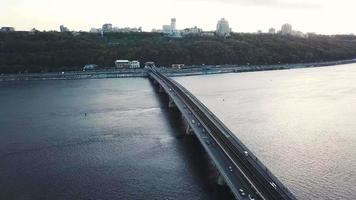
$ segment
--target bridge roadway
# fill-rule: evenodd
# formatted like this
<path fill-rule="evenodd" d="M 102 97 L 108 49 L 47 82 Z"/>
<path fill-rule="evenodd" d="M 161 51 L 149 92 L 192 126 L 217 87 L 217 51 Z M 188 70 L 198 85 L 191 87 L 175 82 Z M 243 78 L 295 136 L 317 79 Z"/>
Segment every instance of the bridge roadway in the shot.
<path fill-rule="evenodd" d="M 277 199 L 296 199 L 292 193 L 275 177 L 227 127 L 207 108 L 193 95 L 180 84 L 157 71 L 153 68 L 148 71 L 148 77 L 156 83 L 170 98 L 170 104 L 174 104 L 180 111 L 187 122 L 188 127 L 192 130 L 197 137 L 212 160 L 225 182 L 229 187 L 236 199 L 242 200 L 247 199 L 264 199 L 268 200 Z"/>

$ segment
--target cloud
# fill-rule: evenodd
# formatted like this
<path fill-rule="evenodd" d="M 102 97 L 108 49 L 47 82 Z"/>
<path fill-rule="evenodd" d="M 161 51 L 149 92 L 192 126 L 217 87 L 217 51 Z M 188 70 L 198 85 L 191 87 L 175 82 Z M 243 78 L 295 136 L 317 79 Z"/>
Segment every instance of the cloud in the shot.
<path fill-rule="evenodd" d="M 203 1 L 207 2 L 208 1 L 212 2 L 225 3 L 237 5 L 242 6 L 251 6 L 266 7 L 270 7 L 292 9 L 311 9 L 320 8 L 322 4 L 313 3 L 309 1 L 297 0 L 195 0 L 198 1 Z"/>

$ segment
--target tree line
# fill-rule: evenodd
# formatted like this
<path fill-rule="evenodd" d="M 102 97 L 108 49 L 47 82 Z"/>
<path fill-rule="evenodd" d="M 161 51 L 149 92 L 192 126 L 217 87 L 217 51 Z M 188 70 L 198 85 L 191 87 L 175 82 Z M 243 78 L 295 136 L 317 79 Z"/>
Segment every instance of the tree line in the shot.
<path fill-rule="evenodd" d="M 317 62 L 350 59 L 356 58 L 356 37 L 351 35 L 338 35 L 334 36 L 316 35 L 305 38 L 274 34 L 234 34 L 228 38 L 223 38 L 208 36 L 189 36 L 182 38 L 173 38 L 165 37 L 159 33 L 107 33 L 102 38 L 100 34 L 86 33 L 74 34 L 70 33 L 46 32 L 31 33 L 27 32 L 15 32 L 11 33 L 0 33 L 0 73 L 39 72 L 74 70 L 81 70 L 85 64 L 96 64 L 103 68 L 109 68 L 114 66 L 114 61 L 118 59 L 138 60 L 142 63 L 153 60 L 159 66 L 170 66 L 175 63 L 190 65 L 210 65 L 237 64 L 241 65 L 250 64 L 263 65 L 268 64 Z"/>

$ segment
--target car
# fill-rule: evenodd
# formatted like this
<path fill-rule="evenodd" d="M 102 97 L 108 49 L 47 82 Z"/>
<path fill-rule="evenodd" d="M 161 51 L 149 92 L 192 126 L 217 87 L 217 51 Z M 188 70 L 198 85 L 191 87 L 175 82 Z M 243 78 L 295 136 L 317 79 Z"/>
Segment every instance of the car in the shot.
<path fill-rule="evenodd" d="M 246 156 L 250 156 L 249 155 L 248 151 L 244 151 L 244 155 Z"/>
<path fill-rule="evenodd" d="M 208 140 L 205 141 L 207 145 L 210 145 L 212 143 Z"/>
<path fill-rule="evenodd" d="M 239 190 L 239 194 L 242 196 L 245 196 L 246 195 L 243 189 L 240 188 Z"/>
<path fill-rule="evenodd" d="M 230 166 L 228 167 L 230 172 L 233 172 L 234 171 L 232 166 Z"/>
<path fill-rule="evenodd" d="M 195 124 L 195 120 L 193 120 L 195 119 L 191 120 L 192 124 Z"/>
<path fill-rule="evenodd" d="M 198 121 L 197 126 L 201 126 L 201 125 Z"/>
<path fill-rule="evenodd" d="M 255 198 L 250 194 L 249 193 L 248 198 L 250 200 L 255 200 Z"/>
<path fill-rule="evenodd" d="M 270 185 L 275 189 L 277 189 L 277 185 L 273 182 L 270 182 Z"/>

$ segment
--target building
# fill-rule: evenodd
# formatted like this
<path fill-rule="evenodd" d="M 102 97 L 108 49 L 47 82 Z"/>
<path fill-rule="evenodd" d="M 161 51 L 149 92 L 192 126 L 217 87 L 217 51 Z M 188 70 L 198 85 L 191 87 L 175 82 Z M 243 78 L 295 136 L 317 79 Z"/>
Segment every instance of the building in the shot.
<path fill-rule="evenodd" d="M 98 65 L 94 64 L 88 64 L 83 67 L 83 71 L 85 71 L 96 70 L 98 67 Z"/>
<path fill-rule="evenodd" d="M 291 35 L 293 30 L 292 29 L 292 25 L 291 25 L 287 23 L 288 24 L 284 24 L 282 25 L 280 33 L 283 35 Z"/>
<path fill-rule="evenodd" d="M 230 29 L 229 24 L 227 20 L 223 18 L 218 21 L 216 31 L 216 35 L 224 37 L 226 37 L 230 36 L 231 31 L 231 27 Z"/>
<path fill-rule="evenodd" d="M 171 26 L 169 25 L 163 25 L 162 28 L 162 32 L 165 34 L 171 34 L 172 33 Z"/>
<path fill-rule="evenodd" d="M 115 66 L 118 68 L 130 68 L 130 61 L 128 60 L 116 60 L 115 62 Z"/>
<path fill-rule="evenodd" d="M 61 33 L 65 32 L 69 32 L 69 29 L 63 25 L 60 25 L 60 32 L 63 32 Z"/>
<path fill-rule="evenodd" d="M 184 64 L 172 64 L 171 67 L 176 69 L 180 69 L 184 67 L 186 65 Z"/>
<path fill-rule="evenodd" d="M 151 62 L 146 62 L 145 64 L 145 68 L 147 68 L 156 67 L 154 62 L 150 61 Z"/>
<path fill-rule="evenodd" d="M 176 18 L 171 18 L 171 28 L 172 32 L 175 32 L 177 30 L 176 27 Z"/>
<path fill-rule="evenodd" d="M 1 27 L 0 32 L 14 32 L 15 30 L 15 28 L 13 27 Z"/>
<path fill-rule="evenodd" d="M 140 68 L 140 62 L 136 60 L 134 61 L 130 61 L 130 68 Z"/>
<path fill-rule="evenodd" d="M 135 60 L 136 61 L 122 60 L 116 60 L 115 62 L 115 66 L 118 68 L 140 68 L 140 62 Z"/>
<path fill-rule="evenodd" d="M 274 28 L 270 28 L 268 31 L 269 34 L 275 34 L 276 33 L 276 29 Z"/>
<path fill-rule="evenodd" d="M 162 28 L 162 32 L 166 35 L 170 37 L 181 37 L 181 33 L 176 28 L 176 18 L 171 18 L 171 24 L 169 25 L 163 25 Z"/>
<path fill-rule="evenodd" d="M 102 31 L 105 32 L 112 32 L 112 24 L 106 23 L 108 24 L 103 24 L 102 27 Z"/>
<path fill-rule="evenodd" d="M 195 27 L 189 28 L 184 29 L 181 33 L 183 36 L 186 35 L 197 35 L 201 33 L 202 33 L 202 29 L 201 29 L 196 26 Z"/>

